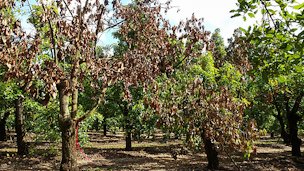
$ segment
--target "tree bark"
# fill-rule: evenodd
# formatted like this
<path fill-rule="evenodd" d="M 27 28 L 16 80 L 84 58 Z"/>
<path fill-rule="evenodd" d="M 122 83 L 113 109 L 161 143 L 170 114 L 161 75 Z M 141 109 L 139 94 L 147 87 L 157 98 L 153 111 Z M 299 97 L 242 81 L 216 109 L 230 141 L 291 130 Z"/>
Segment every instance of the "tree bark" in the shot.
<path fill-rule="evenodd" d="M 15 100 L 15 129 L 17 137 L 17 141 L 18 155 L 24 155 L 28 154 L 28 146 L 26 142 L 24 140 L 25 133 L 24 124 L 23 107 L 23 98 L 24 97 L 20 96 Z"/>
<path fill-rule="evenodd" d="M 6 136 L 7 138 L 6 133 L 6 123 L 7 119 L 10 114 L 10 112 L 5 112 L 3 117 L 0 122 L 0 141 L 6 141 Z"/>
<path fill-rule="evenodd" d="M 284 143 L 288 145 L 289 143 L 290 145 L 290 139 L 288 134 L 285 129 L 285 125 L 283 119 L 281 110 L 279 105 L 277 101 L 276 100 L 275 95 L 274 98 L 274 105 L 277 111 L 277 115 L 275 115 L 275 116 L 279 122 L 280 128 L 280 132 L 282 140 L 283 138 Z"/>
<path fill-rule="evenodd" d="M 295 114 L 291 113 L 289 114 L 288 115 L 289 128 L 290 134 L 290 138 L 292 149 L 292 156 L 301 156 L 301 149 L 300 151 L 301 144 L 302 142 L 300 138 L 298 138 L 298 120 Z"/>
<path fill-rule="evenodd" d="M 186 138 L 185 142 L 188 143 L 190 141 L 191 135 L 187 130 L 186 134 Z"/>
<path fill-rule="evenodd" d="M 297 97 L 294 104 L 292 109 L 290 109 L 289 105 L 289 101 L 288 97 L 285 96 L 286 100 L 285 103 L 287 114 L 287 118 L 288 122 L 290 139 L 292 148 L 292 156 L 296 156 L 299 157 L 301 156 L 301 152 L 300 148 L 302 143 L 302 141 L 298 136 L 298 122 L 300 121 L 301 117 L 298 115 L 297 114 L 303 95 L 304 97 L 304 92 L 301 92 Z"/>
<path fill-rule="evenodd" d="M 125 150 L 128 151 L 132 151 L 132 143 L 131 132 L 129 131 L 127 131 L 126 136 L 126 140 L 125 138 L 126 142 L 126 146 Z"/>
<path fill-rule="evenodd" d="M 203 130 L 202 136 L 201 136 L 203 140 L 205 152 L 206 152 L 208 162 L 208 166 L 206 166 L 210 169 L 215 170 L 213 169 L 218 169 L 219 167 L 219 165 L 218 152 L 217 152 L 215 144 L 213 143 L 212 142 L 210 138 L 206 136 L 205 132 Z"/>
<path fill-rule="evenodd" d="M 278 119 L 280 126 L 280 131 L 281 137 L 283 140 L 285 144 L 290 144 L 290 139 L 288 134 L 285 129 L 285 125 L 283 121 L 283 119 L 281 115 L 282 114 L 277 114 L 279 115 L 276 115 L 277 120 Z"/>
<path fill-rule="evenodd" d="M 129 110 L 127 105 L 124 105 L 124 110 L 123 112 L 125 120 L 125 128 L 126 138 L 125 136 L 126 145 L 125 150 L 128 151 L 132 151 L 132 136 L 131 131 L 132 127 L 130 123 L 129 112 Z"/>
<path fill-rule="evenodd" d="M 60 168 L 61 171 L 78 171 L 79 169 L 77 162 L 76 145 L 75 140 L 76 136 L 75 131 L 76 133 L 76 121 L 74 121 L 69 112 L 69 94 L 67 89 L 68 89 L 68 80 L 64 80 L 57 86 L 59 93 L 60 109 L 60 113 L 59 120 L 61 132 L 62 142 L 62 158 Z M 72 105 L 73 110 L 71 111 L 76 111 L 75 106 Z"/>
<path fill-rule="evenodd" d="M 76 124 L 75 121 L 67 119 L 61 123 L 62 139 L 62 157 L 60 169 L 62 171 L 78 171 L 79 169 L 77 163 L 76 145 L 75 140 L 75 128 Z"/>
<path fill-rule="evenodd" d="M 107 127 L 106 118 L 104 118 L 103 125 L 103 135 L 106 136 L 107 136 Z"/>

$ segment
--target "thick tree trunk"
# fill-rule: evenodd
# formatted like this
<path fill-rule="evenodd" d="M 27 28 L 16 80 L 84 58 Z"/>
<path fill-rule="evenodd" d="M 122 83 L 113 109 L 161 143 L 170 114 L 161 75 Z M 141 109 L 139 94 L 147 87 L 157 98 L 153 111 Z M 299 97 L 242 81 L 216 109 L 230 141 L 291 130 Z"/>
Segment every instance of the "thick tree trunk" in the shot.
<path fill-rule="evenodd" d="M 285 96 L 285 105 L 287 113 L 287 118 L 288 122 L 290 139 L 292 147 L 292 156 L 297 156 L 297 157 L 301 156 L 301 152 L 300 148 L 302 143 L 301 139 L 298 136 L 298 123 L 301 118 L 297 113 L 299 109 L 302 98 L 304 96 L 304 92 L 301 92 L 297 97 L 293 106 L 292 109 L 290 109 L 289 104 L 289 98 Z"/>
<path fill-rule="evenodd" d="M 206 136 L 204 132 L 203 131 L 202 137 L 204 145 L 204 148 L 207 156 L 208 164 L 208 168 L 213 170 L 214 169 L 218 169 L 219 165 L 218 153 L 216 149 L 216 147 L 214 143 L 212 143 L 211 139 Z"/>
<path fill-rule="evenodd" d="M 288 116 L 289 128 L 290 134 L 290 138 L 292 149 L 292 156 L 301 156 L 301 149 L 300 151 L 301 144 L 302 142 L 300 138 L 298 138 L 298 120 L 296 116 L 296 114 L 289 113 Z"/>
<path fill-rule="evenodd" d="M 7 119 L 10 114 L 10 112 L 6 112 L 3 117 L 0 121 L 0 141 L 6 141 L 6 136 L 7 138 L 6 133 L 6 123 Z"/>
<path fill-rule="evenodd" d="M 76 145 L 75 142 L 75 129 L 76 125 L 75 121 L 67 119 L 61 123 L 62 139 L 62 157 L 60 169 L 62 171 L 78 171 L 79 169 L 77 163 Z"/>
<path fill-rule="evenodd" d="M 69 112 L 69 94 L 67 90 L 68 81 L 64 80 L 57 86 L 59 93 L 60 109 L 60 113 L 59 120 L 61 132 L 62 142 L 62 158 L 60 168 L 61 171 L 78 171 L 79 169 L 77 162 L 76 145 L 75 140 L 76 134 L 75 136 L 76 128 L 76 121 L 74 121 Z M 72 105 L 72 113 L 75 109 L 76 111 L 75 106 Z M 74 115 L 76 114 L 71 114 Z"/>
<path fill-rule="evenodd" d="M 27 144 L 24 140 L 25 132 L 24 126 L 23 105 L 23 97 L 19 96 L 18 99 L 15 100 L 15 129 L 17 137 L 17 141 L 18 155 L 24 155 L 28 154 L 28 148 Z"/>

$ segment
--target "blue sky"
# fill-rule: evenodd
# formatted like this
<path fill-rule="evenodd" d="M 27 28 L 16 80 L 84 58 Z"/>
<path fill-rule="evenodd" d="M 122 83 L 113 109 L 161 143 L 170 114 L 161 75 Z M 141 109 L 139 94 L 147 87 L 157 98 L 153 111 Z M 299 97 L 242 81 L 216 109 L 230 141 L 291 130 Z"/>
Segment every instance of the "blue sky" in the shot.
<path fill-rule="evenodd" d="M 177 23 L 181 20 L 192 17 L 193 12 L 197 18 L 204 18 L 205 23 L 204 23 L 206 30 L 213 31 L 217 28 L 220 28 L 222 35 L 226 42 L 228 38 L 232 36 L 234 29 L 239 28 L 237 27 L 242 27 L 246 28 L 250 24 L 251 24 L 255 21 L 248 21 L 244 22 L 242 17 L 232 18 L 229 17 L 233 15 L 229 13 L 229 11 L 236 8 L 236 4 L 237 0 L 172 0 L 172 5 L 174 8 L 168 12 L 167 18 L 169 19 L 171 23 Z M 113 31 L 109 30 L 101 35 L 100 38 L 99 44 L 104 45 L 108 45 L 116 42 L 111 35 Z M 24 15 L 19 18 L 22 20 L 22 27 L 29 33 L 34 31 L 33 27 L 29 24 L 26 23 L 27 17 L 28 16 Z M 130 0 L 122 0 L 123 4 L 130 2 Z M 35 0 L 30 0 L 31 3 L 35 2 Z M 164 2 L 167 0 L 160 0 L 160 2 Z M 178 8 L 179 12 L 177 13 Z"/>

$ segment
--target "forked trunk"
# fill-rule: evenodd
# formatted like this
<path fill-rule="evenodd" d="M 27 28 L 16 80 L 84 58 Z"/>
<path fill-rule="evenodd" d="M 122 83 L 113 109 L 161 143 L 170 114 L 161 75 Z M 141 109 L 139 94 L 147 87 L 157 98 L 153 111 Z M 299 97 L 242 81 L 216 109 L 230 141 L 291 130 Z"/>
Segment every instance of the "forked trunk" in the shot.
<path fill-rule="evenodd" d="M 15 132 L 16 130 L 17 141 L 18 155 L 24 155 L 28 154 L 28 148 L 27 144 L 24 140 L 25 132 L 24 126 L 23 105 L 23 97 L 19 96 L 15 101 Z"/>
<path fill-rule="evenodd" d="M 292 149 L 292 156 L 297 156 L 297 157 L 301 156 L 301 151 L 300 149 L 302 142 L 300 138 L 298 138 L 298 123 L 301 119 L 301 118 L 297 113 L 299 109 L 301 102 L 302 99 L 304 95 L 304 92 L 301 92 L 297 97 L 293 106 L 292 109 L 290 109 L 289 104 L 289 99 L 286 95 L 285 98 L 285 105 L 287 113 L 287 117 L 289 129 L 289 135 L 291 143 Z"/>
<path fill-rule="evenodd" d="M 68 82 L 66 81 L 62 81 L 58 86 L 59 95 L 60 107 L 60 113 L 59 120 L 61 132 L 62 142 L 62 158 L 60 168 L 61 171 L 78 171 L 79 169 L 78 165 L 77 164 L 77 160 L 76 145 L 75 140 L 76 134 L 75 136 L 76 128 L 76 121 L 74 121 L 69 112 L 69 94 L 67 90 L 67 86 Z"/>
<path fill-rule="evenodd" d="M 219 165 L 218 153 L 216 149 L 216 147 L 214 143 L 212 143 L 211 139 L 204 134 L 206 133 L 203 133 L 202 136 L 203 141 L 204 145 L 204 148 L 207 156 L 208 164 L 208 168 L 213 170 L 214 169 L 218 169 Z"/>
<path fill-rule="evenodd" d="M 8 117 L 10 114 L 10 112 L 6 112 L 3 117 L 0 121 L 0 141 L 6 141 L 6 136 L 7 138 L 6 133 L 6 129 L 5 125 L 6 127 L 6 122 Z"/>

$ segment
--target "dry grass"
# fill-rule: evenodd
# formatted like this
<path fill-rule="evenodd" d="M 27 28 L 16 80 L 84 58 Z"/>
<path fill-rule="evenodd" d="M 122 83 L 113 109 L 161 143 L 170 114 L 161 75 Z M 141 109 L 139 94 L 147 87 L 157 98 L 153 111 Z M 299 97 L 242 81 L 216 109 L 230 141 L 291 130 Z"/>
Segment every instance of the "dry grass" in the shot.
<path fill-rule="evenodd" d="M 84 153 L 79 152 L 79 165 L 82 170 L 205 170 L 207 163 L 206 156 L 203 152 L 197 153 L 191 153 L 184 155 L 178 155 L 176 160 L 172 158 L 171 153 L 172 149 L 176 149 L 181 147 L 181 141 L 177 140 L 171 140 L 166 143 L 162 143 L 159 138 L 154 141 L 149 140 L 141 142 L 133 142 L 133 151 L 124 151 L 124 141 L 122 135 L 112 135 L 105 137 L 100 134 L 93 133 L 90 137 L 92 141 L 83 147 Z M 241 170 L 304 170 L 304 158 L 295 158 L 290 155 L 291 148 L 281 143 L 278 139 L 263 138 L 257 142 L 257 154 L 252 156 L 251 161 L 244 161 L 241 153 L 230 154 L 236 163 Z M 34 150 L 31 155 L 22 157 L 16 156 L 16 146 L 14 142 L 10 141 L 6 142 L 0 142 L 0 170 L 59 170 L 60 158 L 59 145 L 47 142 L 41 143 L 37 143 L 31 142 L 31 146 Z M 238 170 L 225 154 L 220 153 L 221 166 L 220 170 Z M 59 154 L 53 154 L 49 152 L 53 150 Z"/>

